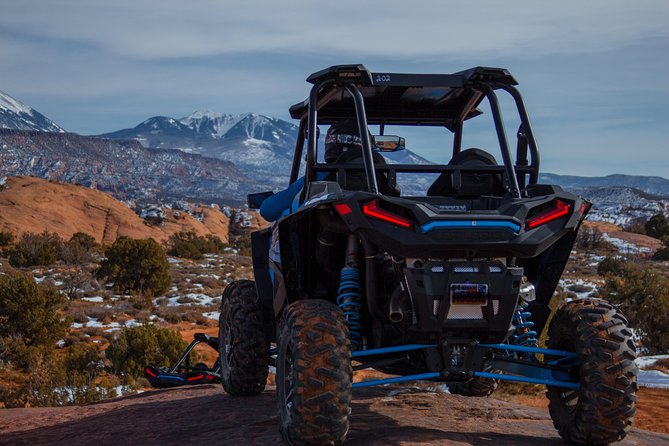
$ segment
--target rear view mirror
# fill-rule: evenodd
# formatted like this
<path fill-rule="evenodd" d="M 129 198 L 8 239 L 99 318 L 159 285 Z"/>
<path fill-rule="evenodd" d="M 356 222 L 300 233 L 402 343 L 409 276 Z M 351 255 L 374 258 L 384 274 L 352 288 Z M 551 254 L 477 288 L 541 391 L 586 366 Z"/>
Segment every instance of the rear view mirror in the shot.
<path fill-rule="evenodd" d="M 405 138 L 399 136 L 391 135 L 373 135 L 374 146 L 383 152 L 393 152 L 401 150 L 405 150 Z"/>
<path fill-rule="evenodd" d="M 259 209 L 264 201 L 275 193 L 271 191 L 267 191 L 265 192 L 256 193 L 247 195 L 247 204 L 250 209 Z"/>

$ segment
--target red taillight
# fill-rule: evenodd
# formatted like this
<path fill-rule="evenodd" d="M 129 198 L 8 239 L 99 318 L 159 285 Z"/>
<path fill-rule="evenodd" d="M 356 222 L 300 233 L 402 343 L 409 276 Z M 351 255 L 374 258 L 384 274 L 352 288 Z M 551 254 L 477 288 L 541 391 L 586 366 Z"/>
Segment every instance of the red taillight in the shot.
<path fill-rule="evenodd" d="M 365 215 L 385 221 L 399 226 L 407 228 L 411 227 L 411 222 L 405 218 L 401 217 L 379 208 L 378 205 L 378 200 L 374 200 L 367 203 L 362 206 L 363 212 Z"/>
<path fill-rule="evenodd" d="M 352 212 L 352 210 L 348 204 L 344 203 L 335 203 L 334 206 L 337 211 L 342 217 Z"/>
<path fill-rule="evenodd" d="M 145 369 L 146 374 L 150 375 L 151 377 L 156 378 L 157 376 L 151 369 L 147 368 L 148 369 Z"/>
<path fill-rule="evenodd" d="M 569 205 L 557 199 L 555 202 L 554 208 L 546 212 L 532 218 L 527 224 L 528 229 L 532 229 L 538 226 L 560 218 L 565 216 L 569 214 L 570 210 Z"/>
<path fill-rule="evenodd" d="M 194 381 L 199 380 L 205 377 L 204 376 L 204 375 L 200 373 L 200 374 L 195 375 L 187 378 L 187 381 Z"/>

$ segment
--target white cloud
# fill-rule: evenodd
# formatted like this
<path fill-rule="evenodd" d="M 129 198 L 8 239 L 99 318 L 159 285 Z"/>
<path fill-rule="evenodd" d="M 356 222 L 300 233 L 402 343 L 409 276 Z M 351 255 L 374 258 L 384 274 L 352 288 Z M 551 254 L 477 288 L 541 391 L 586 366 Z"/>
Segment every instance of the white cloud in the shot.
<path fill-rule="evenodd" d="M 481 65 L 508 67 L 519 80 L 543 151 L 544 168 L 562 173 L 584 169 L 596 173 L 626 172 L 666 175 L 669 91 L 666 74 L 669 69 L 669 3 L 664 0 L 613 0 L 541 2 L 527 0 L 454 2 L 414 0 L 399 6 L 386 0 L 316 2 L 312 0 L 249 1 L 195 0 L 132 0 L 24 0 L 4 2 L 0 12 L 0 88 L 40 111 L 71 131 L 100 133 L 134 125 L 153 115 L 181 116 L 202 108 L 231 113 L 256 112 L 287 118 L 287 106 L 307 96 L 306 75 L 333 63 L 365 63 L 370 69 L 412 72 L 445 72 Z M 445 158 L 437 144 L 425 139 L 426 156 Z"/>
<path fill-rule="evenodd" d="M 635 39 L 669 34 L 669 3 L 663 0 L 630 2 L 623 0 L 540 2 L 527 0 L 510 2 L 494 0 L 470 2 L 437 2 L 421 0 L 406 3 L 399 7 L 387 1 L 340 1 L 321 4 L 310 0 L 286 0 L 279 2 L 251 0 L 245 2 L 212 0 L 187 2 L 181 0 L 139 1 L 22 0 L 5 4 L 0 24 L 7 28 L 48 38 L 89 44 L 119 55 L 143 59 L 193 57 L 255 51 L 307 51 L 366 56 L 430 57 L 467 54 L 471 52 L 494 54 L 501 51 L 518 55 L 585 52 L 612 48 Z"/>

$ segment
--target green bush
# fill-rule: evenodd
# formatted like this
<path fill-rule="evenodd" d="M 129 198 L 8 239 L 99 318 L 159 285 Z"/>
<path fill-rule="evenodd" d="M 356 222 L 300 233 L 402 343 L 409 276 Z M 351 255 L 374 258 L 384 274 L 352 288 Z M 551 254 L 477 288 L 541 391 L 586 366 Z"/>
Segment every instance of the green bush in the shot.
<path fill-rule="evenodd" d="M 53 348 L 55 342 L 64 336 L 68 323 L 60 314 L 59 309 L 66 300 L 55 288 L 42 286 L 35 283 L 32 277 L 19 273 L 11 273 L 4 275 L 0 275 L 0 337 L 5 345 L 4 359 L 15 362 L 21 368 L 30 368 L 34 358 L 41 350 Z"/>
<path fill-rule="evenodd" d="M 96 344 L 77 342 L 68 348 L 64 355 L 55 355 L 52 351 L 43 351 L 40 355 L 36 355 L 34 363 L 28 374 L 20 374 L 25 379 L 17 385 L 4 385 L 0 382 L 0 400 L 10 407 L 78 405 L 98 401 L 109 397 L 118 396 L 114 388 L 120 381 L 117 377 L 108 375 L 104 371 L 104 359 Z"/>
<path fill-rule="evenodd" d="M 250 233 L 246 233 L 238 236 L 235 236 L 233 241 L 232 246 L 238 250 L 239 255 L 247 256 L 251 256 L 251 237 Z"/>
<path fill-rule="evenodd" d="M 28 232 L 23 234 L 12 251 L 9 252 L 9 263 L 15 267 L 27 267 L 39 265 L 44 266 L 48 266 L 56 262 L 58 253 L 60 250 L 63 242 L 59 235 L 45 231 L 40 234 Z"/>
<path fill-rule="evenodd" d="M 594 227 L 590 227 L 584 226 L 579 231 L 577 237 L 576 244 L 579 248 L 586 249 L 593 249 L 599 247 L 602 243 L 604 241 L 602 232 L 598 229 Z"/>
<path fill-rule="evenodd" d="M 669 235 L 662 237 L 662 241 L 664 246 L 656 251 L 653 258 L 657 260 L 669 260 Z"/>
<path fill-rule="evenodd" d="M 159 367 L 173 364 L 187 346 L 186 342 L 177 331 L 171 330 L 153 325 L 143 325 L 123 330 L 119 336 L 112 341 L 105 354 L 110 363 L 111 370 L 114 374 L 123 375 L 131 382 L 141 376 L 145 367 L 150 364 Z"/>
<path fill-rule="evenodd" d="M 209 253 L 219 253 L 223 251 L 226 246 L 219 237 L 209 234 L 205 236 L 198 236 L 196 233 L 192 232 L 179 232 L 171 235 L 168 242 L 169 249 L 168 254 L 173 256 L 192 259 L 201 259 L 203 255 Z"/>
<path fill-rule="evenodd" d="M 80 265 L 91 261 L 92 257 L 93 249 L 99 246 L 94 238 L 88 234 L 81 232 L 77 232 L 67 241 L 62 244 L 58 253 L 58 258 L 68 265 Z"/>
<path fill-rule="evenodd" d="M 620 275 L 625 264 L 625 262 L 617 257 L 607 256 L 598 264 L 597 271 L 600 276 L 604 276 L 608 274 Z"/>
<path fill-rule="evenodd" d="M 10 245 L 14 240 L 14 235 L 10 232 L 4 231 L 0 231 L 0 247 L 5 247 Z"/>
<path fill-rule="evenodd" d="M 115 291 L 121 293 L 140 293 L 146 296 L 158 296 L 169 290 L 171 283 L 171 276 L 169 272 L 169 264 L 163 249 L 154 239 L 133 239 L 126 237 L 120 237 L 109 247 L 105 251 L 106 258 L 101 263 L 95 273 L 98 278 L 112 282 Z"/>
<path fill-rule="evenodd" d="M 657 214 L 650 218 L 645 225 L 645 229 L 646 235 L 659 239 L 665 236 L 669 236 L 669 223 L 666 218 L 663 214 Z"/>
<path fill-rule="evenodd" d="M 619 277 L 608 275 L 605 286 L 600 289 L 600 295 L 604 298 L 617 305 L 629 319 L 632 327 L 636 329 L 641 336 L 642 345 L 652 354 L 665 353 L 669 350 L 669 326 L 667 322 L 669 318 L 669 279 L 657 270 L 632 264 L 626 264 L 623 268 Z"/>

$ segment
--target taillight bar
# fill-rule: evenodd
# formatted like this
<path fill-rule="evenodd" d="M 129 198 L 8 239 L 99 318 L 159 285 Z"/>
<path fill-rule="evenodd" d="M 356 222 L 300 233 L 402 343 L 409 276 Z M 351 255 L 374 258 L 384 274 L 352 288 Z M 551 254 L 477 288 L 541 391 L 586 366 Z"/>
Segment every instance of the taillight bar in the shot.
<path fill-rule="evenodd" d="M 376 199 L 366 203 L 362 207 L 363 213 L 368 216 L 400 226 L 406 228 L 410 228 L 411 224 L 410 220 L 404 218 L 389 212 L 378 207 L 378 201 Z"/>
<path fill-rule="evenodd" d="M 563 217 L 569 214 L 570 210 L 570 206 L 556 198 L 554 208 L 544 213 L 534 217 L 528 221 L 527 226 L 528 229 L 532 229 L 536 227 Z"/>

